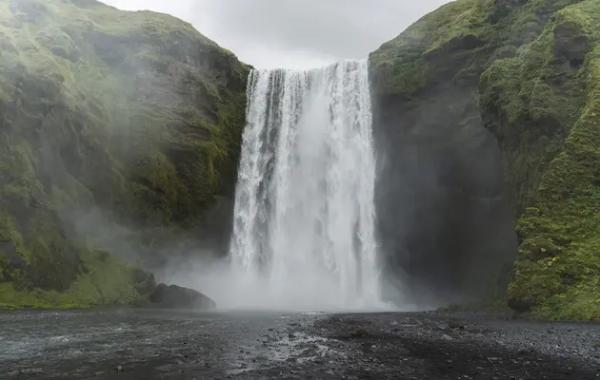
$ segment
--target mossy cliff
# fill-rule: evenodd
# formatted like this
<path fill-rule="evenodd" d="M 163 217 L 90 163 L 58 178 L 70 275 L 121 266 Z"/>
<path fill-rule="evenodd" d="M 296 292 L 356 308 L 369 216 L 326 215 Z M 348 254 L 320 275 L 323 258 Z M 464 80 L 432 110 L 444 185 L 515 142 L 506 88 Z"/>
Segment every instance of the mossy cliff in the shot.
<path fill-rule="evenodd" d="M 77 216 L 101 209 L 105 219 L 130 229 L 142 249 L 150 249 L 156 235 L 173 237 L 201 225 L 204 213 L 232 192 L 244 121 L 245 87 L 248 68 L 237 60 L 235 56 L 199 34 L 192 26 L 169 16 L 148 12 L 124 12 L 91 0 L 0 0 L 0 306 L 22 306 L 63 307 L 136 302 L 145 298 L 152 279 L 118 261 L 81 234 Z"/>
<path fill-rule="evenodd" d="M 471 195 L 482 192 L 473 189 L 472 183 L 484 178 L 495 164 L 485 164 L 486 156 L 499 155 L 505 185 L 492 187 L 496 191 L 502 190 L 505 200 L 512 210 L 511 223 L 517 226 L 518 252 L 508 287 L 508 303 L 516 310 L 547 318 L 564 319 L 600 319 L 600 27 L 600 3 L 596 0 L 459 0 L 443 7 L 424 18 L 370 56 L 376 105 L 379 109 L 376 124 L 377 133 L 389 141 L 389 136 L 400 136 L 395 141 L 413 138 L 427 139 L 443 147 L 446 152 L 460 151 L 469 154 L 466 178 L 460 170 L 451 170 L 449 183 Z M 478 231 L 458 228 L 460 237 L 478 239 Z M 486 260 L 495 260 L 493 251 L 482 249 L 478 254 Z M 454 155 L 438 156 L 444 164 L 456 161 Z M 491 236 L 507 236 L 502 230 L 491 230 Z M 412 116 L 408 124 L 400 121 L 403 113 Z M 387 155 L 398 155 L 388 146 Z"/>

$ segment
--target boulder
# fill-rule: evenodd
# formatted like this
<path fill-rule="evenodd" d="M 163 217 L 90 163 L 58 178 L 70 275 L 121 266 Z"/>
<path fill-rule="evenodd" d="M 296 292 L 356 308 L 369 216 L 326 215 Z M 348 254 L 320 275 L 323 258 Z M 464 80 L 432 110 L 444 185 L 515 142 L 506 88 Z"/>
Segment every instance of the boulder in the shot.
<path fill-rule="evenodd" d="M 151 295 L 150 298 L 151 306 L 160 308 L 179 309 L 211 310 L 216 308 L 216 304 L 213 300 L 199 292 L 194 290 L 173 285 L 159 284 Z"/>

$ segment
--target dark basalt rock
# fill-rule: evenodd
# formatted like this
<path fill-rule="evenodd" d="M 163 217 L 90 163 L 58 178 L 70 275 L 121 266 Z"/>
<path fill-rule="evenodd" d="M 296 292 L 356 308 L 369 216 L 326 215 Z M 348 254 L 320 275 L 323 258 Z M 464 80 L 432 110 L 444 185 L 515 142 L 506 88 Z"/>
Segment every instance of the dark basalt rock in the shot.
<path fill-rule="evenodd" d="M 592 25 L 600 25 L 600 2 L 593 0 L 552 0 L 536 1 L 514 0 L 458 0 L 425 17 L 369 56 L 374 109 L 374 134 L 379 167 L 376 189 L 377 217 L 385 280 L 398 285 L 404 295 L 413 294 L 418 301 L 428 297 L 444 302 L 453 297 L 501 299 L 506 289 L 508 305 L 518 312 L 526 312 L 542 318 L 599 320 L 598 285 L 600 262 L 598 210 L 600 189 L 600 136 L 598 129 L 600 110 L 600 76 L 598 50 L 600 36 Z"/>
<path fill-rule="evenodd" d="M 564 62 L 565 61 L 569 63 L 572 68 L 578 68 L 582 66 L 586 56 L 592 48 L 589 38 L 581 28 L 581 26 L 573 22 L 566 22 L 556 26 L 554 30 L 554 49 L 556 58 Z"/>
<path fill-rule="evenodd" d="M 150 298 L 151 306 L 160 308 L 181 309 L 211 310 L 216 308 L 216 304 L 213 300 L 199 292 L 194 290 L 173 285 L 169 286 L 165 284 L 159 284 L 151 295 Z"/>

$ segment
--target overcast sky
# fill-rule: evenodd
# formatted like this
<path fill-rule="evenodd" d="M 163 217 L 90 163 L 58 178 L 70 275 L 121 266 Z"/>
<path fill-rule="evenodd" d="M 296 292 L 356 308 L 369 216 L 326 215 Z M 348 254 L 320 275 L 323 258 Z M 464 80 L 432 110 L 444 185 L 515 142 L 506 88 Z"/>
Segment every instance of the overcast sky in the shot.
<path fill-rule="evenodd" d="M 376 49 L 384 42 L 396 36 L 412 23 L 430 11 L 449 1 L 445 0 L 169 0 L 101 0 L 118 8 L 130 10 L 147 9 L 171 14 L 192 23 L 202 33 L 236 54 L 243 61 L 260 68 L 284 67 L 289 68 L 309 68 L 348 58 L 366 58 L 368 53 Z"/>

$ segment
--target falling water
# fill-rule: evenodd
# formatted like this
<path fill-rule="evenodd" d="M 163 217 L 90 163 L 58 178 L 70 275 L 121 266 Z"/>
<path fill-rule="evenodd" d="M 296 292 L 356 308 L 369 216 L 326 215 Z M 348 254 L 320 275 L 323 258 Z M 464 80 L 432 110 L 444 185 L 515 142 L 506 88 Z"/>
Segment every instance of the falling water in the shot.
<path fill-rule="evenodd" d="M 375 168 L 372 135 L 372 121 L 367 62 L 346 61 L 326 68 L 308 71 L 272 70 L 255 70 L 249 77 L 247 119 L 236 196 L 234 231 L 231 244 L 231 258 L 235 273 L 244 278 L 242 288 L 254 294 L 243 297 L 252 306 L 304 308 L 363 308 L 378 304 L 380 297 L 374 228 L 374 198 Z"/>

